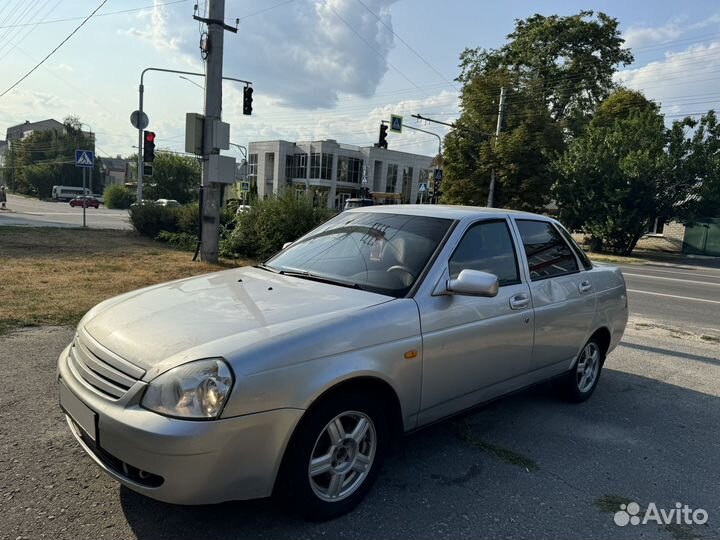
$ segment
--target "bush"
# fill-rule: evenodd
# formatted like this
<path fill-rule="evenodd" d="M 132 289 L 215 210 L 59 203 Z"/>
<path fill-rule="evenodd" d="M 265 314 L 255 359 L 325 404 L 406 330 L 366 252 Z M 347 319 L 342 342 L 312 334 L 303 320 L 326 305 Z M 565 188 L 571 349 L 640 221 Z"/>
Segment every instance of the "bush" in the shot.
<path fill-rule="evenodd" d="M 132 203 L 134 198 L 133 195 L 127 187 L 115 184 L 108 186 L 103 192 L 104 204 L 107 208 L 114 209 L 128 209 Z"/>
<path fill-rule="evenodd" d="M 287 190 L 280 196 L 258 201 L 247 211 L 241 213 L 234 218 L 234 229 L 228 231 L 221 242 L 220 250 L 223 257 L 244 257 L 260 259 L 266 259 L 281 249 L 284 243 L 295 240 L 304 234 L 325 221 L 332 215 L 328 208 L 314 208 L 310 198 L 296 198 L 294 192 Z"/>
<path fill-rule="evenodd" d="M 197 202 L 188 204 L 175 208 L 177 220 L 176 222 L 177 230 L 186 234 L 197 235 L 199 224 L 199 206 Z"/>
<path fill-rule="evenodd" d="M 145 204 L 131 207 L 129 212 L 131 221 L 134 227 L 140 234 L 154 238 L 158 237 L 161 231 L 173 232 L 178 232 L 177 219 L 179 208 L 165 207 L 152 204 Z"/>
<path fill-rule="evenodd" d="M 183 232 L 176 232 L 160 231 L 157 239 L 161 241 L 166 242 L 179 249 L 186 251 L 194 251 L 197 245 L 197 237 L 196 235 Z"/>

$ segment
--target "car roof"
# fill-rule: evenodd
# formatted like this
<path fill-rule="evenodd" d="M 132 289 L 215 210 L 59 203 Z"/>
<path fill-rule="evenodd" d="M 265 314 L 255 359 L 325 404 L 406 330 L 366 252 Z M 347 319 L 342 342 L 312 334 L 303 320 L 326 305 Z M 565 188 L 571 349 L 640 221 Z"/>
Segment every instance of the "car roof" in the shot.
<path fill-rule="evenodd" d="M 460 220 L 466 218 L 475 218 L 479 217 L 494 218 L 503 218 L 510 214 L 516 217 L 538 218 L 552 220 L 546 216 L 527 212 L 505 209 L 470 206 L 415 204 L 393 204 L 391 205 L 380 205 L 357 208 L 347 210 L 347 212 L 359 212 L 382 213 L 400 214 Z"/>

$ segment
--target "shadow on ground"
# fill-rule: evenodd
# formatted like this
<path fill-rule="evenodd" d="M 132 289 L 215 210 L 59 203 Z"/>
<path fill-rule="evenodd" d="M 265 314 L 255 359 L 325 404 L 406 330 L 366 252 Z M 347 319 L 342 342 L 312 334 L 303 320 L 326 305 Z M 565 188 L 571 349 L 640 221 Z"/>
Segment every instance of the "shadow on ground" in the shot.
<path fill-rule="evenodd" d="M 673 539 L 718 536 L 717 526 L 661 527 L 655 524 L 622 528 L 615 525 L 606 501 L 635 500 L 644 508 L 650 502 L 671 509 L 677 501 L 708 510 L 712 526 L 713 512 L 720 508 L 720 492 L 714 475 L 706 472 L 720 469 L 720 457 L 715 450 L 720 430 L 718 398 L 650 379 L 607 369 L 604 373 L 597 392 L 587 404 L 573 405 L 557 400 L 552 385 L 544 385 L 502 400 L 459 419 L 447 421 L 403 439 L 389 455 L 379 480 L 366 501 L 351 514 L 327 523 L 309 523 L 293 518 L 271 500 L 227 503 L 213 506 L 180 507 L 154 501 L 120 487 L 120 505 L 130 527 L 138 539 L 177 538 L 438 538 L 555 538 L 559 537 L 632 538 L 643 535 Z"/>

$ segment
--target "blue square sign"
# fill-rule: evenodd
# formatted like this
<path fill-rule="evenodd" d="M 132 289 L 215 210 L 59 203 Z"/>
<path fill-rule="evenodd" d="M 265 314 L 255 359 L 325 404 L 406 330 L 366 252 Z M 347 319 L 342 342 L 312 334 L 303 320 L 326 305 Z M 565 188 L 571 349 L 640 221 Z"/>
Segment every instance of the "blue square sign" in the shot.
<path fill-rule="evenodd" d="M 92 168 L 94 165 L 94 151 L 75 149 L 75 166 L 80 167 Z"/>

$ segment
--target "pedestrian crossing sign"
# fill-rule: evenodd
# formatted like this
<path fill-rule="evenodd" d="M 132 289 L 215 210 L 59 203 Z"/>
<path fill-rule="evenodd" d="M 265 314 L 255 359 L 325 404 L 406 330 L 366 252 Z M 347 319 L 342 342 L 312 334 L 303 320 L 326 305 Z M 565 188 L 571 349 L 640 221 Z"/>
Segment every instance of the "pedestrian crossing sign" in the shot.
<path fill-rule="evenodd" d="M 94 165 L 94 152 L 88 150 L 84 150 L 76 149 L 75 154 L 75 166 L 80 167 L 92 168 Z"/>

